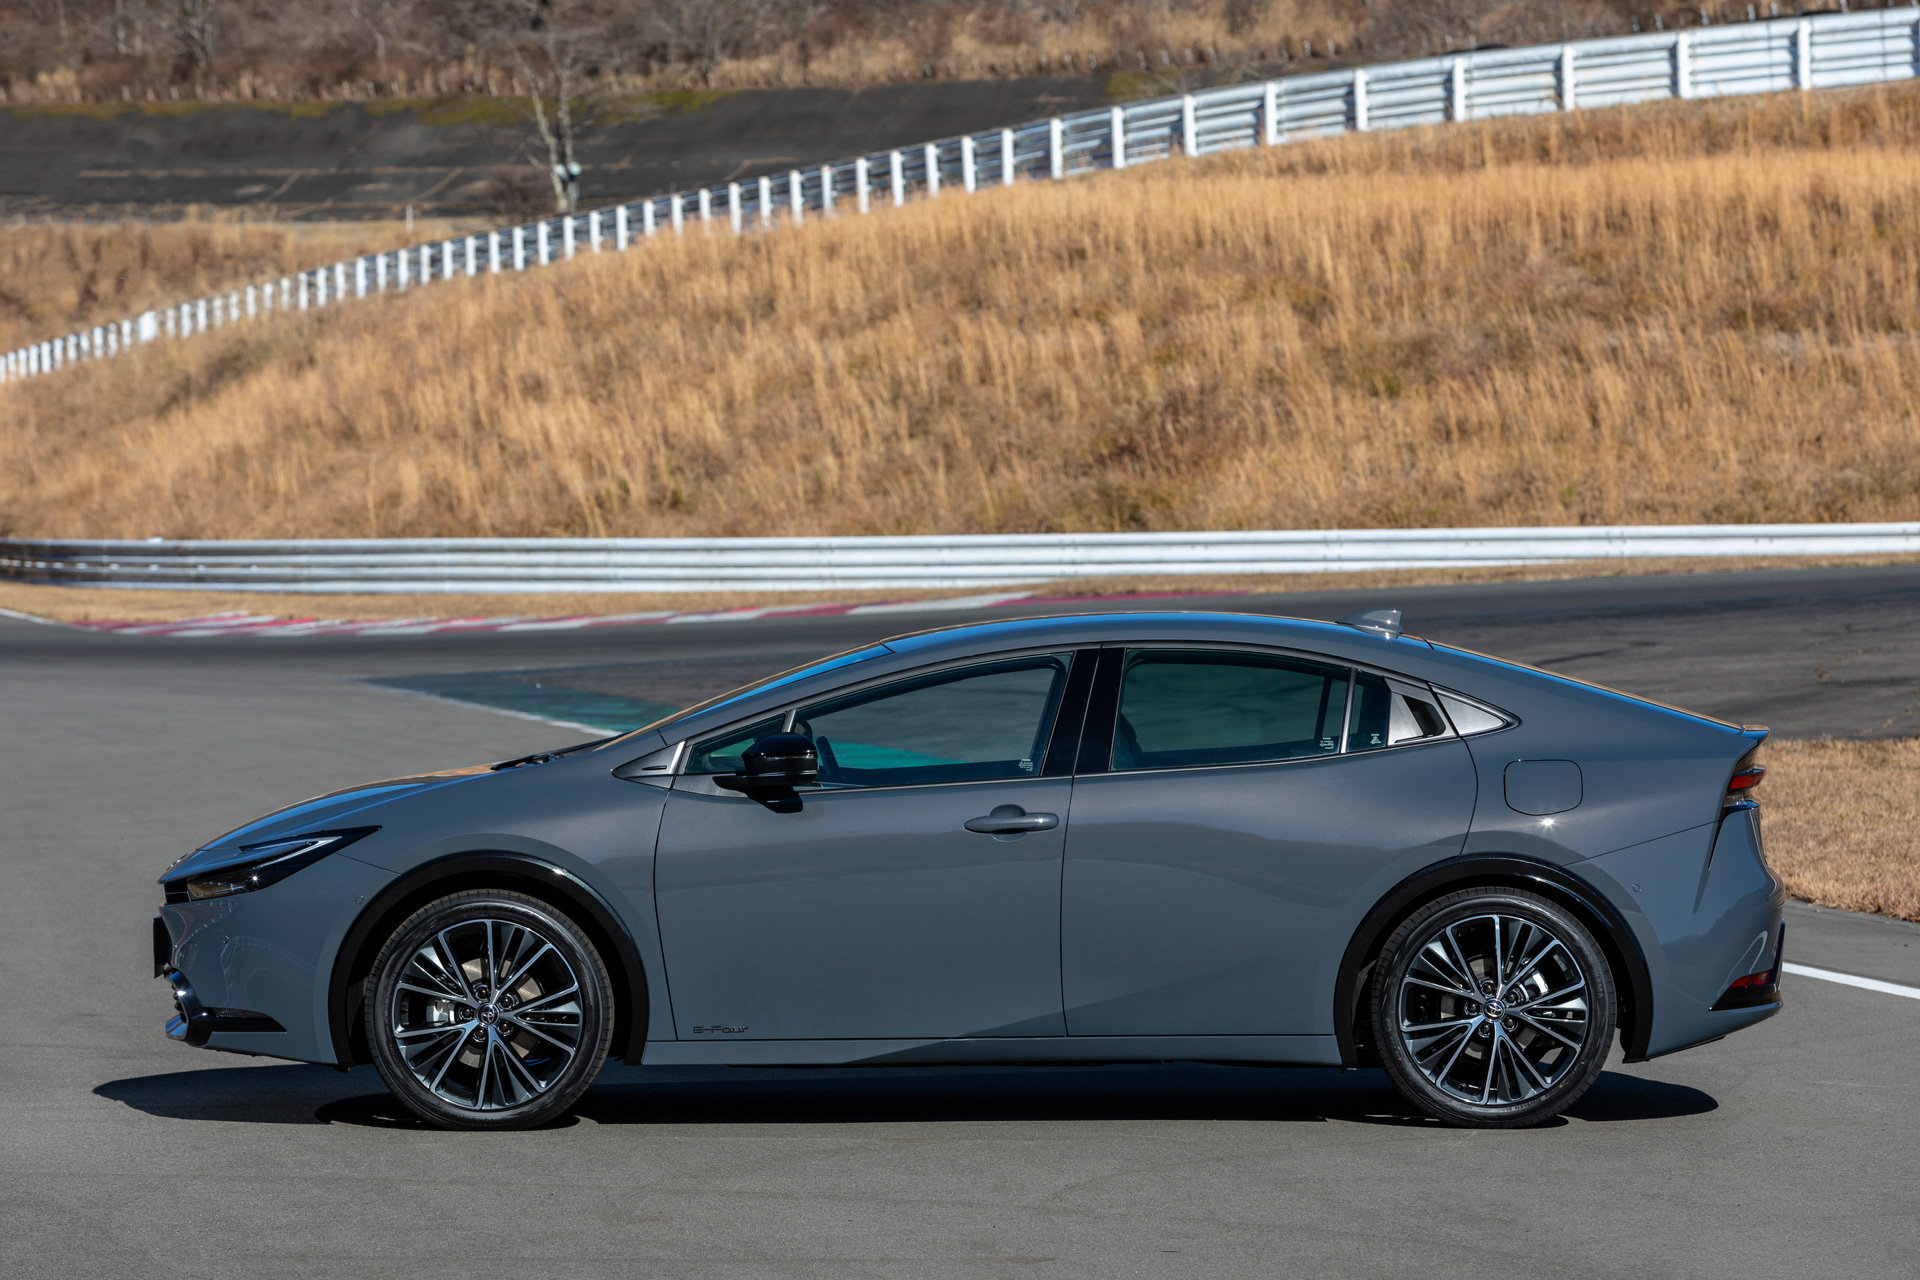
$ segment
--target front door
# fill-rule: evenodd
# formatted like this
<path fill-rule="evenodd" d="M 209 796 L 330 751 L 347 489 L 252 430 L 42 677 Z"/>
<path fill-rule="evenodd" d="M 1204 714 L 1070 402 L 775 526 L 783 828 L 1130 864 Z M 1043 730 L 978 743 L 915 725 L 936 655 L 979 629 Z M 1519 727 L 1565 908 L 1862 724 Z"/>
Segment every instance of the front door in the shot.
<path fill-rule="evenodd" d="M 1045 654 L 947 669 L 795 709 L 791 728 L 812 738 L 821 762 L 820 782 L 786 802 L 768 803 L 716 787 L 710 776 L 739 769 L 738 753 L 786 721 L 780 716 L 696 746 L 666 805 L 656 859 L 656 898 L 676 1029 L 681 1039 L 903 1039 L 1064 1034 L 1059 969 L 1060 869 L 1072 781 L 1042 768 L 1071 655 Z"/>
<path fill-rule="evenodd" d="M 1473 810 L 1476 784 L 1468 749 L 1440 723 L 1423 727 L 1380 677 L 1327 663 L 1235 651 L 1136 649 L 1125 652 L 1111 743 L 1082 754 L 1063 877 L 1063 988 L 1068 1029 L 1072 1035 L 1330 1035 L 1333 979 L 1352 930 L 1380 891 L 1414 867 L 1460 851 Z"/>

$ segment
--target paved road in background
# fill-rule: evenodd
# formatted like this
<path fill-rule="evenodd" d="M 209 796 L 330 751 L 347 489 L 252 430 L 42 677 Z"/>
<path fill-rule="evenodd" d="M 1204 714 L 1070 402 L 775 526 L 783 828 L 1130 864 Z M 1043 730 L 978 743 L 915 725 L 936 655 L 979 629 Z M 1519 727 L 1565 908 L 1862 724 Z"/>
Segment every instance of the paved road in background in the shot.
<path fill-rule="evenodd" d="M 350 782 L 538 750 L 568 731 L 363 684 L 372 675 L 646 663 L 663 702 L 722 678 L 945 619 L 924 615 L 642 628 L 618 632 L 329 641 L 152 641 L 82 634 L 0 618 L 0 867 L 0 959 L 11 1014 L 0 1025 L 0 1258 L 16 1276 L 639 1276 L 708 1277 L 1143 1276 L 1912 1276 L 1920 1250 L 1910 1175 L 1920 1140 L 1920 1001 L 1793 978 L 1784 1015 L 1729 1040 L 1645 1065 L 1614 1065 L 1562 1124 L 1521 1134 L 1447 1131 L 1410 1114 L 1378 1073 L 1166 1066 L 1053 1069 L 607 1070 L 573 1123 L 531 1134 L 443 1134 L 412 1127 L 367 1067 L 349 1073 L 196 1052 L 162 1039 L 167 993 L 147 975 L 155 876 L 177 854 L 266 809 Z M 1914 732 L 1896 712 L 1915 680 L 1920 569 L 1310 595 L 1230 603 L 1321 616 L 1397 601 L 1415 630 L 1795 732 Z M 1790 955 L 1801 963 L 1920 984 L 1920 928 L 1797 909 Z"/>

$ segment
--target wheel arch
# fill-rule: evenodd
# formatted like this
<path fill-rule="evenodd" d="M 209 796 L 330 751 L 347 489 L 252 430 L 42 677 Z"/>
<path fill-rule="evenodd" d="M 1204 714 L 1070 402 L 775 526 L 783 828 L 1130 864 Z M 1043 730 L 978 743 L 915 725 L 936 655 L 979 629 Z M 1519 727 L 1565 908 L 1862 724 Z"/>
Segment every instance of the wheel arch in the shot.
<path fill-rule="evenodd" d="M 1364 977 L 1393 931 L 1421 906 L 1447 893 L 1474 886 L 1518 888 L 1544 895 L 1576 915 L 1599 942 L 1613 972 L 1622 1044 L 1629 1062 L 1645 1061 L 1652 1022 L 1653 994 L 1650 972 L 1636 936 L 1598 890 L 1560 866 L 1519 855 L 1471 854 L 1436 863 L 1403 880 L 1377 902 L 1353 933 L 1335 977 L 1334 1018 L 1336 1039 L 1343 1066 L 1378 1065 L 1371 1045 L 1366 1043 L 1366 1019 L 1357 1006 L 1365 989 Z"/>
<path fill-rule="evenodd" d="M 338 1070 L 372 1061 L 362 1019 L 354 1016 L 364 997 L 364 984 L 382 944 L 401 922 L 432 900 L 465 890 L 496 889 L 525 893 L 563 912 L 585 931 L 606 959 L 615 996 L 611 1055 L 636 1062 L 646 1042 L 650 994 L 638 948 L 616 912 L 596 890 L 562 868 L 532 855 L 500 851 L 457 853 L 430 861 L 399 876 L 373 897 L 348 930 L 335 957 L 328 989 L 328 1028 Z"/>

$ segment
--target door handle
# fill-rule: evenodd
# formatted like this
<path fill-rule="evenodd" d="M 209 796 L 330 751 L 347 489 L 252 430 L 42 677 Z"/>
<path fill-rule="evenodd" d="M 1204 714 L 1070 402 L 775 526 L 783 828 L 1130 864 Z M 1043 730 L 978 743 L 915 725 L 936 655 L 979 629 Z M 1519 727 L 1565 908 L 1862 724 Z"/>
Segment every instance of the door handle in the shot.
<path fill-rule="evenodd" d="M 1050 813 L 1028 813 L 1018 805 L 1002 805 L 996 807 L 989 815 L 968 820 L 964 824 L 967 831 L 998 836 L 1015 836 L 1027 833 L 1052 829 L 1059 824 L 1058 815 Z"/>

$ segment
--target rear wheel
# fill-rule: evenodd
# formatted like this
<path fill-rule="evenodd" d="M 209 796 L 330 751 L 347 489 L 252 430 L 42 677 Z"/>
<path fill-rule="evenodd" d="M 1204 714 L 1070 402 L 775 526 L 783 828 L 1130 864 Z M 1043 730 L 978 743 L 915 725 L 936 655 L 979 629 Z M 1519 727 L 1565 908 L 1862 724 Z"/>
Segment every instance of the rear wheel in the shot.
<path fill-rule="evenodd" d="M 392 1092 L 423 1119 L 445 1128 L 520 1129 L 545 1122 L 568 1109 L 594 1080 L 605 1060 L 611 1033 L 611 983 L 595 946 L 571 919 L 543 901 L 506 891 L 470 891 L 433 901 L 396 928 L 374 962 L 368 985 L 367 1032 L 377 1067 Z"/>
<path fill-rule="evenodd" d="M 1395 931 L 1383 949 L 1373 981 L 1372 1022 L 1383 1068 L 1407 1099 L 1451 1124 L 1479 1127 L 1519 1127 L 1541 1123 L 1564 1110 L 1586 1092 L 1604 1065 L 1615 1027 L 1614 995 L 1609 965 L 1591 932 L 1566 909 L 1546 898 L 1523 891 L 1488 887 L 1449 894 L 1419 909 Z"/>

